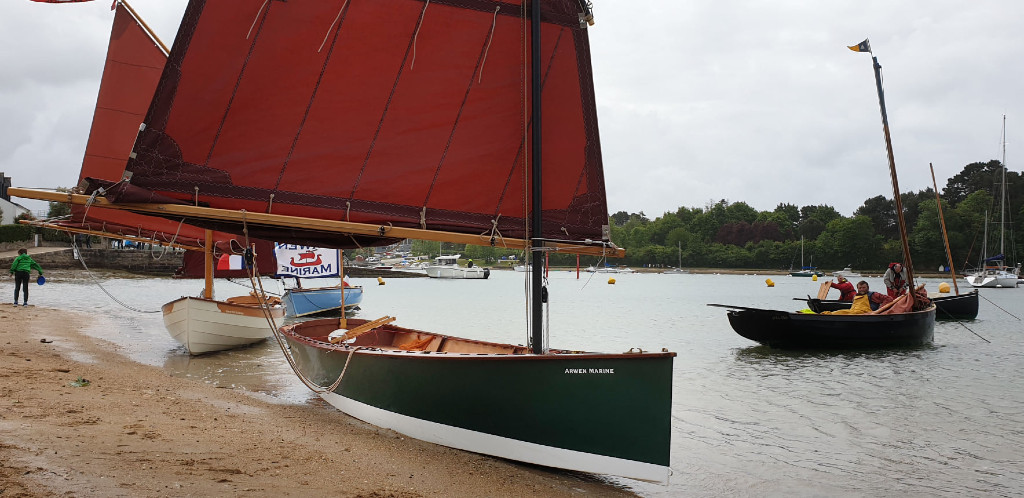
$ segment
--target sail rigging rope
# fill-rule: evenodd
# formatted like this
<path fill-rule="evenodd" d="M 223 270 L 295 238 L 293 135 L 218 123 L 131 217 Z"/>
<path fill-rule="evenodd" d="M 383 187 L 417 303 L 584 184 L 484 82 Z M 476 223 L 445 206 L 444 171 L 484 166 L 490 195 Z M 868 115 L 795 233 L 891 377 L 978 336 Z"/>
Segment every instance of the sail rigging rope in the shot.
<path fill-rule="evenodd" d="M 430 0 L 426 0 L 418 22 L 417 27 L 414 33 L 412 47 L 412 58 L 410 64 L 410 70 L 414 69 L 414 65 L 416 57 L 416 53 L 418 34 L 422 25 L 423 21 L 425 17 L 425 12 L 428 6 L 429 6 Z"/>
<path fill-rule="evenodd" d="M 960 320 L 946 310 L 944 308 L 942 311 L 950 318 L 957 322 L 960 325 L 976 336 L 988 343 L 992 343 L 990 341 L 973 330 Z"/>
<path fill-rule="evenodd" d="M 520 38 L 522 50 L 520 54 L 520 91 L 522 134 L 522 175 L 521 204 L 523 211 L 523 234 L 530 235 L 529 201 L 528 194 L 530 158 L 529 149 L 529 134 L 527 88 L 529 82 L 527 78 L 527 55 L 528 51 L 527 26 L 526 20 L 527 10 L 524 4 L 524 8 L 520 9 Z M 530 306 L 532 291 L 530 272 L 524 272 L 524 318 L 527 325 L 527 345 L 532 338 L 530 328 L 532 323 Z M 528 270 L 533 267 L 533 261 L 532 240 L 524 252 L 525 266 Z"/>
<path fill-rule="evenodd" d="M 495 30 L 497 14 L 500 9 L 500 5 L 495 7 L 494 16 L 492 20 L 492 24 L 487 44 L 485 48 L 483 58 L 480 65 L 480 69 L 478 75 L 478 83 L 482 83 L 482 75 L 491 43 L 493 39 L 493 35 Z"/>
<path fill-rule="evenodd" d="M 139 309 L 125 303 L 114 296 L 108 291 L 104 287 L 99 281 L 99 280 L 88 267 L 84 260 L 84 257 L 79 250 L 72 236 L 72 247 L 74 252 L 79 255 L 79 260 L 95 284 L 109 297 L 116 303 L 127 309 L 137 312 L 150 314 L 155 313 L 161 313 L 163 310 L 158 310 L 152 311 Z"/>
<path fill-rule="evenodd" d="M 342 5 L 336 17 L 330 26 L 325 34 L 324 40 L 318 49 L 316 53 L 320 53 L 325 45 L 328 38 L 329 38 L 330 34 L 334 27 L 340 19 L 348 2 L 348 0 L 345 0 Z"/>
<path fill-rule="evenodd" d="M 1022 319 L 1011 313 L 1005 309 L 999 306 L 990 300 L 986 298 L 979 293 L 979 297 L 983 298 L 991 304 L 1019 321 Z"/>
<path fill-rule="evenodd" d="M 270 308 L 270 303 L 266 300 L 267 293 L 264 289 L 254 254 L 251 272 L 247 272 L 254 292 L 258 296 L 257 300 L 274 337 L 291 369 L 305 386 L 315 393 L 319 395 L 326 391 L 324 387 L 317 384 L 305 376 L 299 369 L 289 351 L 289 347 L 285 343 L 283 336 L 277 325 Z M 343 369 L 337 380 L 328 388 L 331 392 L 339 386 L 343 378 L 353 354 L 363 347 L 357 347 L 350 352 Z M 244 208 L 242 212 L 243 231 L 246 235 L 246 242 L 248 245 L 248 232 Z M 344 317 L 344 308 L 341 313 Z"/>
<path fill-rule="evenodd" d="M 249 39 L 256 24 L 265 7 L 267 6 L 270 0 L 266 0 L 261 6 L 255 16 L 251 26 L 247 34 L 246 39 Z"/>
<path fill-rule="evenodd" d="M 492 227 L 490 231 L 489 238 L 489 242 L 491 246 L 495 246 L 496 239 L 501 240 L 502 246 L 503 247 L 507 248 L 507 244 L 505 242 L 503 237 L 498 228 L 498 223 L 500 219 L 501 215 L 499 213 L 496 218 L 492 220 Z M 489 233 L 486 231 L 480 234 L 481 239 L 489 237 L 484 237 Z"/>

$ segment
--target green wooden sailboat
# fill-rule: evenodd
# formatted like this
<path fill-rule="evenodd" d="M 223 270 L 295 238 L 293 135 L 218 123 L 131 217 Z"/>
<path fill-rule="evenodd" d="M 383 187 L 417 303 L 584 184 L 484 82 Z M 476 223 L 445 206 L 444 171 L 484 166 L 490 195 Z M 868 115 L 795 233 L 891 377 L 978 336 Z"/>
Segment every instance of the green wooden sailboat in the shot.
<path fill-rule="evenodd" d="M 586 347 L 549 348 L 545 316 L 548 291 L 542 269 L 545 251 L 620 257 L 625 253 L 611 243 L 589 46 L 590 3 L 571 0 L 325 2 L 321 0 L 241 0 L 234 2 L 191 0 L 121 182 L 88 181 L 93 205 L 169 217 L 197 226 L 287 243 L 340 248 L 387 245 L 406 238 L 514 248 L 530 254 L 529 315 L 523 345 L 493 343 L 397 327 L 388 320 L 316 320 L 283 327 L 278 337 L 299 378 L 334 407 L 368 422 L 424 440 L 476 452 L 554 467 L 664 482 L 669 477 L 673 352 L 586 353 Z M 87 203 L 89 196 L 58 194 L 62 202 Z M 44 199 L 44 194 L 11 190 L 13 194 Z M 622 351 L 634 345 L 624 328 Z"/>

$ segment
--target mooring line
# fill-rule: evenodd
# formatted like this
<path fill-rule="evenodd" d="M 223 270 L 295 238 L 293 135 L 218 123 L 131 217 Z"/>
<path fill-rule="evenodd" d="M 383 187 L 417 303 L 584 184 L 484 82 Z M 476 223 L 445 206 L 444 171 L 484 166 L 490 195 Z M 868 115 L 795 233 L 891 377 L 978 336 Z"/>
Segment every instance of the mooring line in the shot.
<path fill-rule="evenodd" d="M 1011 313 L 1005 309 L 999 306 L 990 300 L 981 295 L 979 291 L 979 297 L 981 297 L 994 306 L 1011 316 L 1020 321 L 1022 319 Z"/>

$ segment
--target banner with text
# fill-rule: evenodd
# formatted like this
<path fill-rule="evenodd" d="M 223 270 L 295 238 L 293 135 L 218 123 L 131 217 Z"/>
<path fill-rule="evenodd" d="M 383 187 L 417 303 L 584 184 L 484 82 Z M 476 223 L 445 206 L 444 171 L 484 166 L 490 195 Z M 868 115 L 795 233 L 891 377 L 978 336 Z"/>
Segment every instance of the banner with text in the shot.
<path fill-rule="evenodd" d="M 290 244 L 275 243 L 275 256 L 277 260 L 277 276 L 291 276 L 303 278 L 336 277 L 339 275 L 339 251 L 335 249 L 328 249 Z"/>

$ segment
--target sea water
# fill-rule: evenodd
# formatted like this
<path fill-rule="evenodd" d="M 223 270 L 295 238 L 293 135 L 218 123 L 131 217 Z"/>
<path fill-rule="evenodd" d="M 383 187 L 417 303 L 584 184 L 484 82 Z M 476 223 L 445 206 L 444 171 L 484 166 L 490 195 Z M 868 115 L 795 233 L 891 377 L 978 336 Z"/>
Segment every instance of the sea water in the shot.
<path fill-rule="evenodd" d="M 670 350 L 678 353 L 674 363 L 670 483 L 664 486 L 623 479 L 611 479 L 645 496 L 964 496 L 1019 496 L 1024 493 L 1024 401 L 1021 382 L 1024 363 L 1024 289 L 981 289 L 981 309 L 977 321 L 937 323 L 933 346 L 909 350 L 853 353 L 785 352 L 762 347 L 733 333 L 724 309 L 706 306 L 709 302 L 797 311 L 806 305 L 792 298 L 817 294 L 820 281 L 780 275 L 732 275 L 590 274 L 564 270 L 550 273 L 549 337 L 550 347 L 607 352 Z M 88 334 L 113 342 L 131 359 L 163 368 L 173 375 L 248 392 L 275 403 L 305 403 L 314 397 L 292 373 L 273 339 L 252 347 L 191 358 L 164 330 L 159 306 L 183 295 L 199 295 L 203 281 L 136 277 L 121 273 L 80 274 L 72 278 L 51 278 L 45 287 L 32 288 L 33 304 L 84 311 L 99 319 L 88 321 Z M 484 340 L 526 344 L 528 312 L 524 304 L 528 274 L 493 270 L 488 280 L 443 280 L 424 278 L 351 279 L 365 288 L 362 308 L 353 316 L 371 319 L 391 315 L 401 326 Z M 249 293 L 248 280 L 215 282 L 217 298 Z M 279 282 L 267 279 L 264 284 L 270 292 L 283 292 Z M 876 291 L 883 287 L 880 277 L 866 279 Z M 941 280 L 925 279 L 932 292 Z"/>

